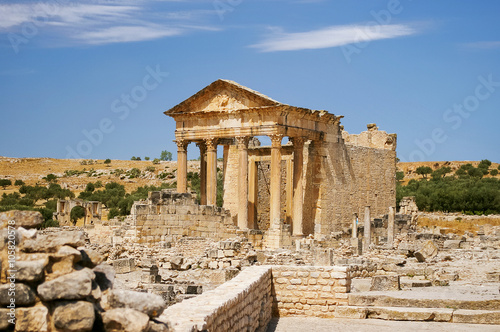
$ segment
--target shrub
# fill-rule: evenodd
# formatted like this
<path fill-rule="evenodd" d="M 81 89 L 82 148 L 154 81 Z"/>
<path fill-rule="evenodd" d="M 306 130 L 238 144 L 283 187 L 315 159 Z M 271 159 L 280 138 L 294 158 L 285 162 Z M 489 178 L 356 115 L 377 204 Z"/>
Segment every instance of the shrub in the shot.
<path fill-rule="evenodd" d="M 24 181 L 17 179 L 19 180 L 15 180 L 14 185 L 16 186 L 20 186 L 25 185 Z"/>
<path fill-rule="evenodd" d="M 478 168 L 482 168 L 487 170 L 491 165 L 492 164 L 490 160 L 484 159 L 486 160 L 481 160 L 481 161 L 478 166 Z"/>
<path fill-rule="evenodd" d="M 495 176 L 497 176 L 499 172 L 497 169 L 494 169 L 490 171 L 490 175 Z"/>
<path fill-rule="evenodd" d="M 109 211 L 108 216 L 108 220 L 112 219 L 120 215 L 120 210 L 117 208 L 111 208 Z"/>
<path fill-rule="evenodd" d="M 109 158 L 105 160 L 104 163 L 105 164 L 110 164 L 111 162 L 111 161 Z"/>
<path fill-rule="evenodd" d="M 4 190 L 8 185 L 9 187 L 12 183 L 12 181 L 8 179 L 0 179 L 0 186 L 2 186 Z"/>
<path fill-rule="evenodd" d="M 136 168 L 132 168 L 131 170 L 127 171 L 126 175 L 131 179 L 140 177 L 141 176 L 141 172 L 140 169 Z"/>
<path fill-rule="evenodd" d="M 157 158 L 156 158 L 151 162 L 155 165 L 156 165 L 160 163 L 160 160 Z"/>
<path fill-rule="evenodd" d="M 147 156 L 143 158 L 145 159 L 143 160 L 149 161 L 150 159 L 151 158 Z"/>
<path fill-rule="evenodd" d="M 57 178 L 57 176 L 51 173 L 42 178 L 44 180 L 48 182 L 56 182 Z"/>
<path fill-rule="evenodd" d="M 147 166 L 145 169 L 146 171 L 151 172 L 155 172 L 156 170 L 157 169 L 153 166 Z"/>
<path fill-rule="evenodd" d="M 396 180 L 398 181 L 402 181 L 404 178 L 404 172 L 402 171 L 397 171 L 396 174 Z"/>

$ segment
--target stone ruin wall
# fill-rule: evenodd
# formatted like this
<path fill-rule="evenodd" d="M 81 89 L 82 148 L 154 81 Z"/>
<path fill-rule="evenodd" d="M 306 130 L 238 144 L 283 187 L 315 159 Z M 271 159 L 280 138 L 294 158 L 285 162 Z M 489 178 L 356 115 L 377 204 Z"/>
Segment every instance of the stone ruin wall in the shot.
<path fill-rule="evenodd" d="M 396 171 L 396 138 L 394 134 L 388 134 L 384 131 L 378 131 L 376 127 L 372 127 L 358 135 L 352 135 L 340 130 L 340 126 L 332 126 L 322 143 L 306 143 L 304 149 L 304 234 L 328 235 L 334 232 L 345 231 L 351 228 L 354 212 L 362 224 L 365 206 L 371 206 L 371 219 L 388 214 L 388 207 L 396 205 L 395 191 L 396 187 L 395 175 Z M 236 146 L 230 146 L 225 157 L 224 206 L 236 216 L 238 203 L 238 152 Z M 270 172 L 267 166 L 270 162 L 264 159 L 258 162 L 258 187 L 257 228 L 266 231 L 269 226 L 269 192 L 268 188 Z M 292 145 L 283 145 L 282 151 L 281 182 L 281 217 L 287 224 L 287 166 L 286 159 L 292 159 L 293 149 Z M 269 147 L 258 147 L 249 150 L 249 156 L 269 154 Z"/>
<path fill-rule="evenodd" d="M 132 213 L 135 215 L 137 234 L 137 239 L 139 243 L 154 243 L 168 239 L 186 236 L 197 237 L 207 237 L 218 240 L 234 237 L 237 230 L 232 221 L 229 211 L 218 207 L 197 205 L 195 196 L 188 194 L 179 194 L 166 190 L 159 192 L 151 192 L 147 201 L 134 204 Z"/>

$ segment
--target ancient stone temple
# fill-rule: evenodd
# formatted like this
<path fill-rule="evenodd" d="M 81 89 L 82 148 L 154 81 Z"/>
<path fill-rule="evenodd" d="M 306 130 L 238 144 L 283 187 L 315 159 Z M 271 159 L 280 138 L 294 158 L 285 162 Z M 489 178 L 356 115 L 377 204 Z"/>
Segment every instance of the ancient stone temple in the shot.
<path fill-rule="evenodd" d="M 367 131 L 357 135 L 349 135 L 340 124 L 341 117 L 322 110 L 312 110 L 280 103 L 260 93 L 228 80 L 217 80 L 194 95 L 164 113 L 176 120 L 175 140 L 178 147 L 177 192 L 187 193 L 187 148 L 190 143 L 195 143 L 200 151 L 201 205 L 215 205 L 217 189 L 217 146 L 223 146 L 224 207 L 230 211 L 234 224 L 241 229 L 259 229 L 265 232 L 264 240 L 267 247 L 276 248 L 283 246 L 293 237 L 299 238 L 311 234 L 318 238 L 327 237 L 332 233 L 350 229 L 354 217 L 363 220 L 368 212 L 373 216 L 387 214 L 390 207 L 395 207 L 396 135 L 381 131 L 373 124 L 369 125 Z M 271 146 L 261 146 L 256 139 L 263 136 L 270 138 Z"/>

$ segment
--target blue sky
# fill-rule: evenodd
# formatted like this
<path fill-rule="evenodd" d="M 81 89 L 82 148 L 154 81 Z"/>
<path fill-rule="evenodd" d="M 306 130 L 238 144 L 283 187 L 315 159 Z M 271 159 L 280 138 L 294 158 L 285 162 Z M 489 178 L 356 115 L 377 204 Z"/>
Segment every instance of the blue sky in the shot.
<path fill-rule="evenodd" d="M 96 0 L 80 1 L 54 0 L 44 2 L 28 1 L 1 1 L 0 6 L 0 110 L 2 125 L 0 133 L 0 155 L 12 157 L 67 157 L 128 159 L 132 156 L 158 157 L 162 150 L 176 151 L 174 136 L 175 123 L 164 112 L 219 78 L 229 79 L 261 92 L 282 103 L 314 109 L 323 109 L 345 117 L 342 122 L 349 134 L 366 130 L 367 123 L 377 123 L 379 129 L 398 134 L 398 157 L 404 161 L 437 160 L 490 160 L 500 163 L 500 19 L 500 1 L 433 1 L 387 0 L 383 1 L 261 0 L 138 0 L 134 1 Z M 190 144 L 188 157 L 197 158 L 198 149 Z"/>

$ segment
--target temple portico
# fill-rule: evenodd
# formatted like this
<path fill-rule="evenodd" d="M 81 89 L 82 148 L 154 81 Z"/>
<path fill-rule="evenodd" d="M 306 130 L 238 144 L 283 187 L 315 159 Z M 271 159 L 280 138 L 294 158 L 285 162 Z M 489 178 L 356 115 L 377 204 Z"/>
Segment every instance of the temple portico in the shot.
<path fill-rule="evenodd" d="M 284 233 L 297 238 L 312 234 L 319 237 L 326 236 L 347 224 L 350 228 L 353 213 L 364 216 L 364 207 L 372 204 L 375 213 L 394 205 L 395 178 L 383 179 L 387 165 L 393 171 L 392 164 L 395 159 L 395 135 L 379 131 L 373 126 L 367 134 L 351 135 L 341 129 L 340 122 L 341 117 L 322 110 L 312 110 L 280 103 L 258 92 L 228 80 L 217 80 L 189 98 L 164 113 L 176 121 L 175 139 L 178 149 L 177 192 L 187 193 L 187 151 L 189 143 L 195 143 L 200 150 L 200 204 L 214 206 L 217 202 L 217 146 L 223 146 L 224 208 L 229 210 L 235 226 L 242 230 L 260 229 L 265 232 L 267 246 L 273 248 L 284 246 Z M 272 143 L 267 147 L 255 147 L 252 142 L 258 137 L 265 137 Z M 383 168 L 370 169 L 374 160 L 382 160 Z M 372 190 L 383 190 L 383 195 L 372 195 Z"/>

